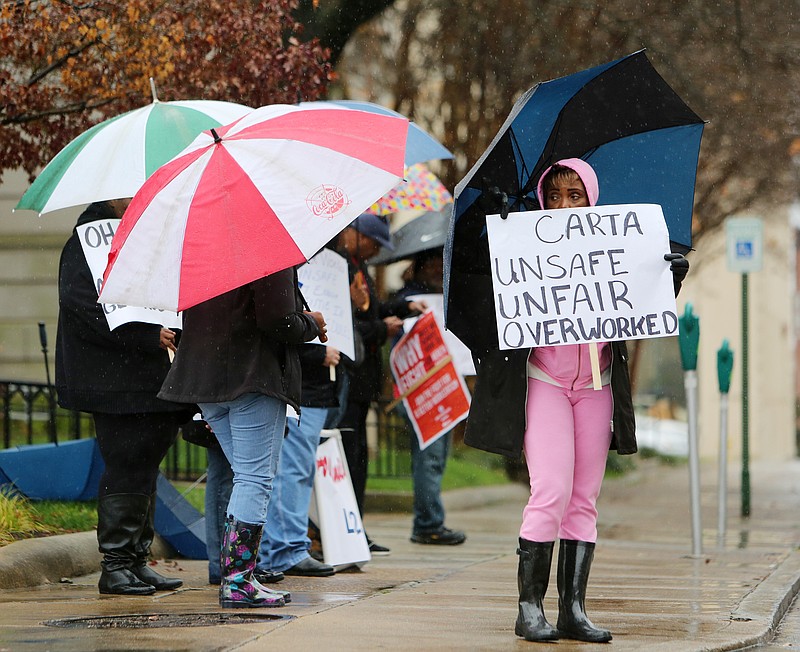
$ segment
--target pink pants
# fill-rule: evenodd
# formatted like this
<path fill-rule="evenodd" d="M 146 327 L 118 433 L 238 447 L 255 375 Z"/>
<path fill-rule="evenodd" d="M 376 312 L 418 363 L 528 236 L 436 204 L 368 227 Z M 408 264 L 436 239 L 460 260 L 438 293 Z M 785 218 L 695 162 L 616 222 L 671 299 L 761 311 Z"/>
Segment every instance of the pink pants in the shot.
<path fill-rule="evenodd" d="M 531 541 L 548 542 L 557 538 L 595 542 L 597 537 L 596 523 L 597 517 L 596 502 L 602 483 L 611 437 L 612 400 L 610 386 L 606 385 L 599 392 L 592 389 L 570 390 L 538 380 L 528 379 L 527 426 L 524 438 L 524 451 L 530 477 L 531 496 L 523 512 L 520 537 Z"/>

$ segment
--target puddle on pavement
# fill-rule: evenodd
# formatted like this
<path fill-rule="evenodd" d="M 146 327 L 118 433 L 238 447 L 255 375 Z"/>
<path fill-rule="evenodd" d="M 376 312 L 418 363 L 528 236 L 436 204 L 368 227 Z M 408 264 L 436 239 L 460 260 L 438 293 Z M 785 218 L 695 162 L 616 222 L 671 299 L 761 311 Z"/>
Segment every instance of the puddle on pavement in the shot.
<path fill-rule="evenodd" d="M 199 627 L 261 623 L 293 620 L 295 616 L 283 615 L 240 613 L 215 613 L 159 614 L 125 615 L 105 617 L 94 617 L 72 618 L 45 621 L 41 624 L 46 626 L 75 629 L 134 629 L 178 627 Z"/>

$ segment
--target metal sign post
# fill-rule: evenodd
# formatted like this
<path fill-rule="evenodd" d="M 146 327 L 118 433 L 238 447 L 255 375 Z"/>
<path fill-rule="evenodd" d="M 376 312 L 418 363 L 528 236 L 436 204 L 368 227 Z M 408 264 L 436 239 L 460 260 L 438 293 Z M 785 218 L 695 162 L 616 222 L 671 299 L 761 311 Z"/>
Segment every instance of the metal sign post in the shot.
<path fill-rule="evenodd" d="M 749 442 L 749 377 L 748 340 L 749 334 L 748 287 L 748 273 L 760 271 L 763 265 L 763 223 L 760 218 L 749 216 L 727 218 L 726 223 L 727 258 L 728 270 L 742 274 L 741 290 L 742 316 L 742 444 L 741 517 L 749 517 L 751 512 L 750 505 Z"/>
<path fill-rule="evenodd" d="M 688 414 L 690 493 L 692 529 L 692 555 L 698 557 L 702 554 L 702 538 L 698 434 L 698 399 L 697 356 L 699 344 L 699 319 L 694 315 L 691 303 L 686 303 L 684 315 L 680 317 L 679 341 L 682 365 L 684 370 L 684 377 Z"/>
<path fill-rule="evenodd" d="M 717 369 L 720 394 L 720 436 L 718 478 L 718 544 L 723 546 L 726 533 L 727 494 L 727 430 L 728 408 L 728 396 L 730 385 L 730 380 L 733 364 L 733 353 L 726 338 L 717 353 Z"/>

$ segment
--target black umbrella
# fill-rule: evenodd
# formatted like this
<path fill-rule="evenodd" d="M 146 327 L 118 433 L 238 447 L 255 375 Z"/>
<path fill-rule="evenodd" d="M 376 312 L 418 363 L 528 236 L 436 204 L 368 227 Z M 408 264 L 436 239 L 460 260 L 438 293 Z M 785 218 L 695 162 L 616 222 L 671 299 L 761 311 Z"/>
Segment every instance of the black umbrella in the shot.
<path fill-rule="evenodd" d="M 519 99 L 489 147 L 456 188 L 454 209 L 445 250 L 445 311 L 447 328 L 455 333 L 473 352 L 498 348 L 485 220 L 485 214 L 539 209 L 535 188 L 540 176 L 552 163 L 565 158 L 580 158 L 593 165 L 600 182 L 600 204 L 654 203 L 662 206 L 674 251 L 685 253 L 691 248 L 691 224 L 697 162 L 704 123 L 661 77 L 641 50 L 625 58 L 534 86 Z"/>
<path fill-rule="evenodd" d="M 392 240 L 395 247 L 393 251 L 385 249 L 377 256 L 369 260 L 370 264 L 387 264 L 414 257 L 418 253 L 443 247 L 447 236 L 448 226 L 453 204 L 449 204 L 446 208 L 439 212 L 427 212 L 405 224 L 392 235 Z"/>

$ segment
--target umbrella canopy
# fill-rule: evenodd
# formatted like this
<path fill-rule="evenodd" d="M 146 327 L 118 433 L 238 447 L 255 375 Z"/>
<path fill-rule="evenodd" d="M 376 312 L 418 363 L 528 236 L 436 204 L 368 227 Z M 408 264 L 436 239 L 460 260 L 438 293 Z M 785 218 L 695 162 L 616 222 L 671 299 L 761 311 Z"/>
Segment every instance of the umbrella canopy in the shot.
<path fill-rule="evenodd" d="M 433 173 L 420 162 L 405 169 L 405 179 L 397 186 L 368 208 L 366 212 L 376 215 L 388 215 L 403 210 L 441 211 L 447 204 L 452 203 L 453 199 L 449 191 Z"/>
<path fill-rule="evenodd" d="M 252 281 L 306 261 L 355 218 L 402 179 L 408 120 L 352 110 L 273 105 L 258 109 L 230 125 L 201 134 L 185 151 L 154 173 L 134 197 L 114 236 L 99 301 L 180 311 Z"/>
<path fill-rule="evenodd" d="M 249 113 L 252 109 L 243 105 L 228 102 L 205 100 L 161 102 L 154 98 L 153 103 L 97 124 L 73 140 L 53 158 L 22 197 L 16 208 L 35 210 L 41 214 L 68 207 L 83 205 L 97 201 L 132 197 L 155 170 L 181 152 L 201 131 L 227 124 Z"/>
<path fill-rule="evenodd" d="M 413 122 L 409 122 L 405 162 L 407 166 L 431 160 L 452 159 L 454 155 L 431 135 Z M 325 105 L 360 110 L 378 114 L 399 117 L 406 117 L 401 114 L 385 107 L 371 102 L 351 100 L 301 102 L 299 106 L 304 107 L 310 105 Z"/>
<path fill-rule="evenodd" d="M 472 349 L 497 348 L 497 341 L 485 225 L 485 213 L 539 209 L 535 187 L 541 174 L 555 161 L 567 158 L 582 158 L 594 167 L 600 182 L 599 204 L 655 203 L 662 206 L 674 251 L 687 252 L 691 247 L 691 224 L 697 162 L 704 121 L 696 115 L 652 67 L 643 50 L 618 60 L 535 86 L 521 97 L 486 151 L 456 188 L 454 210 L 445 251 L 445 303 L 448 327 Z"/>
<path fill-rule="evenodd" d="M 441 211 L 424 213 L 408 222 L 392 234 L 392 240 L 395 247 L 393 251 L 384 248 L 379 255 L 369 260 L 371 265 L 392 263 L 400 260 L 413 258 L 416 254 L 426 251 L 442 248 L 445 243 L 452 206 L 451 203 Z"/>

